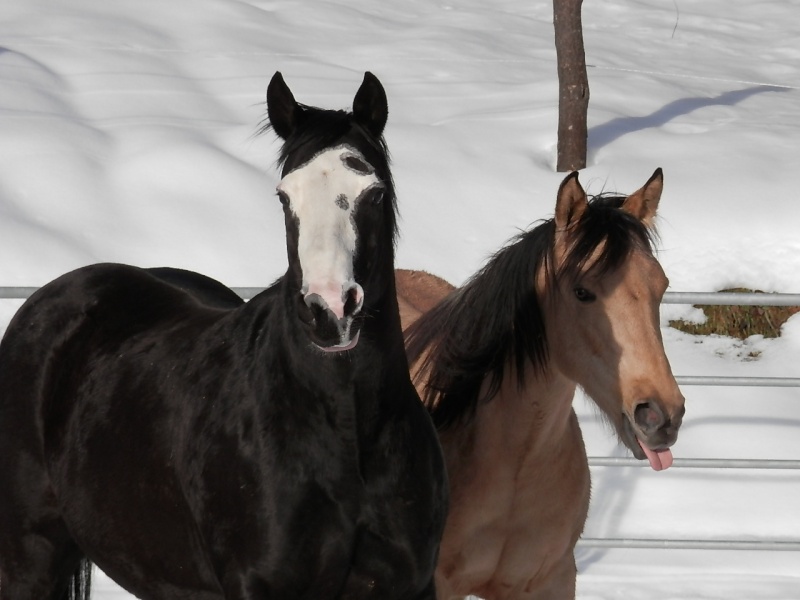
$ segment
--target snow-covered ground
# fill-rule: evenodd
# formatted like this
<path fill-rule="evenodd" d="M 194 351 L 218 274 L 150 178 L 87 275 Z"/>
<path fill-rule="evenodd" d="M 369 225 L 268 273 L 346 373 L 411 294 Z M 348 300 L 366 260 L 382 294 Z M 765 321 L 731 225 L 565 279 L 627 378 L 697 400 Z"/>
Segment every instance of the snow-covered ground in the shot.
<path fill-rule="evenodd" d="M 459 284 L 478 268 L 486 257 L 519 229 L 552 213 L 556 189 L 563 175 L 555 172 L 557 86 L 551 2 L 524 0 L 348 0 L 114 0 L 2 0 L 0 16 L 0 286 L 39 286 L 67 270 L 97 261 L 118 261 L 144 266 L 169 265 L 201 271 L 234 286 L 265 286 L 285 270 L 283 220 L 274 193 L 277 144 L 271 135 L 254 135 L 264 115 L 264 94 L 269 77 L 280 69 L 300 102 L 332 108 L 348 108 L 365 70 L 375 72 L 387 89 L 391 111 L 387 130 L 403 219 L 397 266 L 426 269 Z M 591 90 L 589 164 L 580 179 L 590 192 L 634 190 L 660 165 L 666 174 L 661 210 L 661 259 L 675 291 L 709 291 L 734 286 L 800 293 L 800 215 L 796 187 L 800 148 L 800 2 L 796 0 L 607 0 L 584 3 L 583 18 Z M 796 471 L 727 471 L 674 469 L 660 474 L 637 468 L 595 470 L 592 514 L 586 536 L 800 540 L 800 478 Z M 800 552 L 580 549 L 578 597 L 588 599 L 800 599 Z M 800 389 L 686 387 L 687 413 L 675 457 L 800 458 Z M 800 376 L 800 317 L 795 317 L 778 340 L 699 339 L 665 329 L 665 342 L 676 374 Z M 584 399 L 577 399 L 591 455 L 624 455 Z M 130 597 L 101 578 L 94 598 L 119 600 Z M 21 302 L 0 301 L 0 328 Z M 686 307 L 666 307 L 664 317 L 689 313 Z M 757 361 L 742 360 L 751 350 L 761 353 Z"/>

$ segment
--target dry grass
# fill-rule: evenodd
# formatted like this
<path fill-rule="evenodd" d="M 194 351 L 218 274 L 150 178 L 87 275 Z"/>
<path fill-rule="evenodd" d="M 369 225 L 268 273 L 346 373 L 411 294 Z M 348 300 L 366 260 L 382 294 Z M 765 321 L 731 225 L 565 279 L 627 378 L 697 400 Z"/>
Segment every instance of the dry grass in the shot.
<path fill-rule="evenodd" d="M 705 314 L 708 320 L 703 324 L 688 323 L 681 320 L 670 321 L 669 325 L 683 332 L 698 335 L 719 334 L 738 338 L 743 340 L 753 335 L 761 335 L 774 338 L 779 337 L 782 324 L 795 313 L 800 312 L 800 307 L 772 306 L 738 306 L 716 305 L 697 305 Z M 755 290 L 740 288 L 720 290 L 726 292 L 754 292 Z"/>

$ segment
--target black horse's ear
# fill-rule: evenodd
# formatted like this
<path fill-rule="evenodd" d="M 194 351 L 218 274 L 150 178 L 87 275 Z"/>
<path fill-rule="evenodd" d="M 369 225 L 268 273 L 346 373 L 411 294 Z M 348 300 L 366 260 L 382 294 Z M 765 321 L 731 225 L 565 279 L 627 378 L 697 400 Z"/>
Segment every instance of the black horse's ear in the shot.
<path fill-rule="evenodd" d="M 363 81 L 355 96 L 353 103 L 353 114 L 356 121 L 376 137 L 381 137 L 388 118 L 388 104 L 386 94 L 382 85 L 376 76 L 369 72 L 365 72 Z"/>
<path fill-rule="evenodd" d="M 285 140 L 294 132 L 301 109 L 279 71 L 273 75 L 267 90 L 267 105 L 269 122 L 272 128 L 278 136 Z"/>

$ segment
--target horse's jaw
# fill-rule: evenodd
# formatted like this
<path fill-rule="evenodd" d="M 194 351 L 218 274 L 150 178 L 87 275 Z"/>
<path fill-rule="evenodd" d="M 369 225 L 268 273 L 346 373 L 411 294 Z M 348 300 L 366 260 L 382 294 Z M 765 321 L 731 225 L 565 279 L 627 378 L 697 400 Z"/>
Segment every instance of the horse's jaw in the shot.
<path fill-rule="evenodd" d="M 661 471 L 670 467 L 673 463 L 673 456 L 671 450 L 667 448 L 651 449 L 638 437 L 630 420 L 627 416 L 622 415 L 622 429 L 620 437 L 622 441 L 631 451 L 636 459 L 642 460 L 647 459 L 652 469 L 656 471 Z"/>

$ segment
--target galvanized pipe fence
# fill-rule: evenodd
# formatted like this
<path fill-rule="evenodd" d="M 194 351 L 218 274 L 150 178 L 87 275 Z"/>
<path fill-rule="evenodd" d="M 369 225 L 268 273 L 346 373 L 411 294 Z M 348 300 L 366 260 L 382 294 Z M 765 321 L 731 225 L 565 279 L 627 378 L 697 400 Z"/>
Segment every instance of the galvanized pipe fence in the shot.
<path fill-rule="evenodd" d="M 750 551 L 787 551 L 800 552 L 800 540 L 776 540 L 772 539 L 738 540 L 705 539 L 701 540 L 677 539 L 593 538 L 582 538 L 577 545 L 582 548 L 627 549 L 731 550 Z M 711 293 L 667 292 L 662 300 L 664 304 L 763 306 L 800 306 L 800 294 L 717 292 Z M 800 470 L 800 460 L 729 459 L 677 458 L 671 468 L 712 469 L 723 469 Z M 679 386 L 789 387 L 800 387 L 800 377 L 731 377 L 709 376 L 675 376 Z M 626 457 L 589 457 L 590 467 L 649 467 L 648 462 Z"/>
<path fill-rule="evenodd" d="M 717 540 L 606 538 L 582 538 L 577 545 L 582 548 L 621 549 L 743 550 L 784 551 L 800 552 L 800 540 Z M 736 305 L 743 306 L 800 306 L 800 294 L 717 292 L 705 293 L 683 292 L 667 292 L 662 300 L 664 304 Z M 727 459 L 679 458 L 674 461 L 672 468 L 709 469 L 731 469 L 800 470 L 800 460 Z M 682 386 L 788 387 L 800 387 L 800 377 L 731 377 L 709 376 L 676 376 L 677 383 Z M 632 458 L 616 457 L 589 457 L 590 467 L 646 467 L 649 463 Z M 0 299 L 26 299 L 36 291 L 38 287 L 0 287 Z M 233 291 L 246 301 L 265 289 L 260 287 L 233 287 Z"/>

